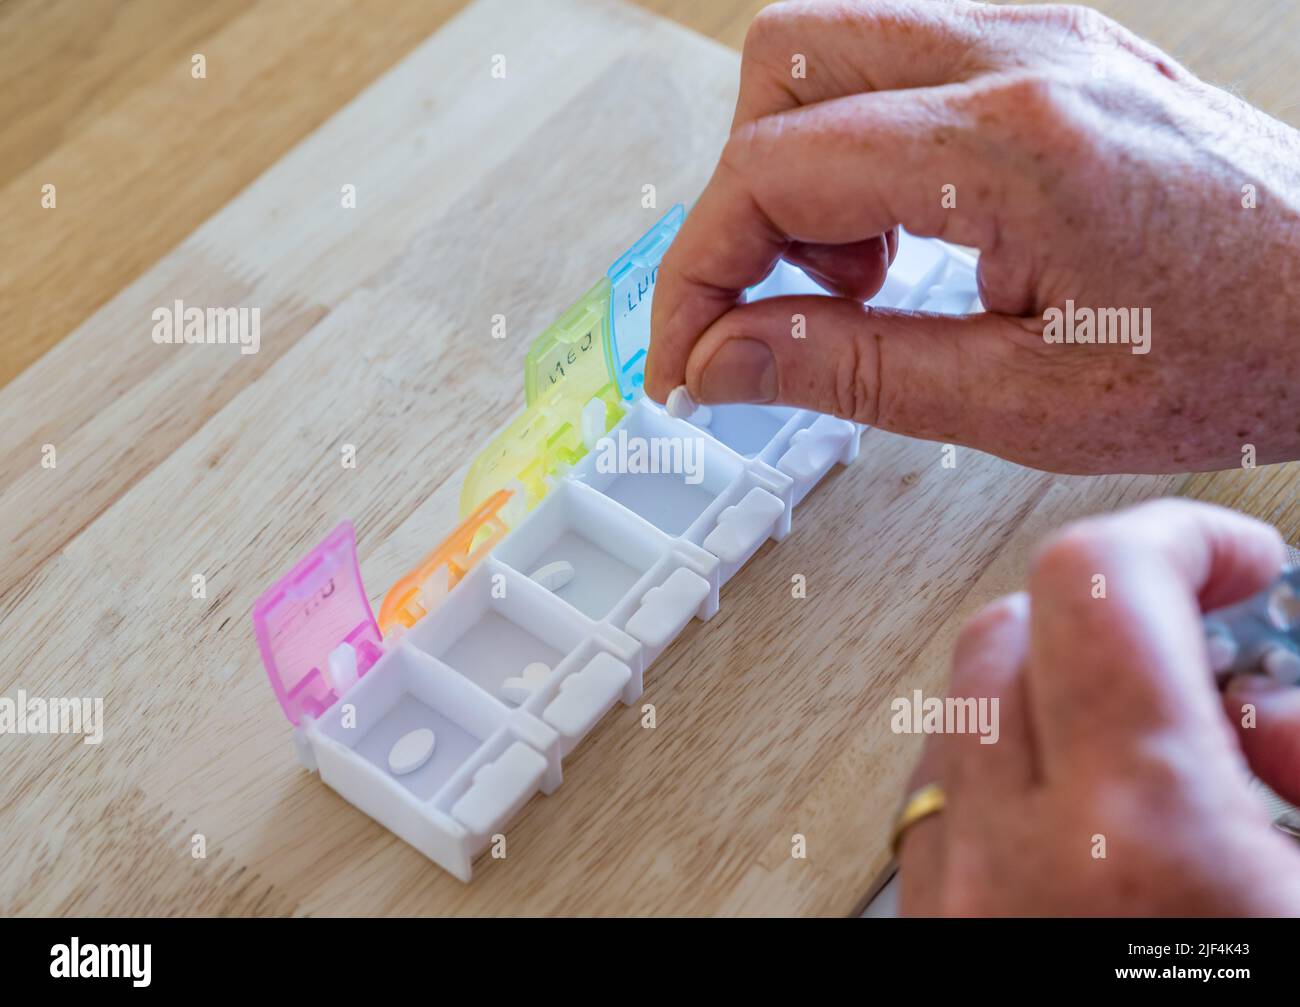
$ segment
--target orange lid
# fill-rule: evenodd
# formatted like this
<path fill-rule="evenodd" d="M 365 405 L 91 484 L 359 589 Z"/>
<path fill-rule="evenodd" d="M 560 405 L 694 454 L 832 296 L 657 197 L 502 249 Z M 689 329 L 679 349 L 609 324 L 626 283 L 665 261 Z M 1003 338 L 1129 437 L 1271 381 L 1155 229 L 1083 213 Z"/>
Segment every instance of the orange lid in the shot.
<path fill-rule="evenodd" d="M 470 568 L 499 542 L 509 530 L 499 514 L 513 495 L 507 490 L 500 490 L 493 494 L 409 573 L 395 583 L 383 600 L 378 620 L 380 630 L 385 636 L 396 627 L 410 628 L 431 609 L 454 587 Z"/>

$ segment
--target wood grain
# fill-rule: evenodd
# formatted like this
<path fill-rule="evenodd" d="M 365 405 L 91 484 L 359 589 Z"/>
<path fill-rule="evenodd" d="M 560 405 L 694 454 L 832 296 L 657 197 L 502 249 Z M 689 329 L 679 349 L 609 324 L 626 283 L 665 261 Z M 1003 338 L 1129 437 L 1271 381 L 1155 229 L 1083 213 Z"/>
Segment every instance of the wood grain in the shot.
<path fill-rule="evenodd" d="M 416 3 L 313 0 L 309 18 L 295 2 L 173 3 L 169 0 L 70 0 L 54 5 L 34 0 L 0 5 L 0 34 L 14 59 L 0 59 L 14 86 L 0 78 L 6 127 L 0 150 L 0 201 L 7 225 L 0 233 L 0 331 L 6 334 L 1 382 L 6 382 L 157 260 L 460 6 L 443 0 Z M 207 78 L 192 78 L 190 57 L 198 51 L 207 59 Z M 42 185 L 56 185 L 57 210 L 41 208 Z M 31 65 L 52 44 L 60 45 L 58 60 Z"/>
<path fill-rule="evenodd" d="M 0 427 L 6 431 L 0 462 L 0 694 L 104 695 L 108 736 L 98 748 L 67 738 L 0 736 L 1 913 L 852 913 L 886 869 L 883 834 L 917 747 L 886 730 L 890 697 L 942 687 L 952 637 L 964 616 L 1019 582 L 1032 543 L 1070 517 L 1173 491 L 1222 502 L 1277 522 L 1289 539 L 1300 539 L 1295 465 L 1198 477 L 1060 479 L 962 451 L 955 471 L 940 467 L 938 447 L 870 431 L 859 463 L 835 476 L 803 505 L 789 540 L 764 549 L 725 591 L 719 618 L 690 628 L 651 671 L 645 701 L 657 705 L 659 727 L 641 729 L 638 709 L 618 709 L 566 763 L 566 782 L 554 796 L 534 800 L 511 828 L 507 861 L 480 861 L 477 881 L 462 887 L 297 767 L 247 626 L 253 597 L 343 514 L 357 521 L 365 578 L 373 601 L 452 525 L 463 469 L 501 415 L 516 406 L 526 343 L 658 214 L 640 207 L 641 185 L 656 184 L 660 206 L 693 198 L 711 170 L 735 98 L 735 52 L 631 7 L 598 0 L 480 1 L 420 42 L 461 5 L 323 0 L 305 20 L 291 2 L 10 3 L 0 6 L 0 347 Z M 1291 3 L 1101 3 L 1200 72 L 1295 122 L 1297 12 Z M 150 339 L 150 311 L 179 297 L 191 305 L 242 304 L 262 308 L 262 352 L 244 357 L 228 347 L 157 347 Z M 643 5 L 735 47 L 758 4 L 646 0 Z M 40 210 L 40 185 L 58 183 L 58 209 Z M 509 339 L 487 337 L 495 312 L 508 316 Z M 188 76 L 194 51 L 208 56 L 207 80 Z M 509 58 L 505 81 L 486 73 L 493 53 Z M 808 838 L 808 860 L 789 857 L 792 834 Z M 792 574 L 808 577 L 808 598 L 790 598 Z M 340 207 L 341 185 L 357 186 L 357 209 Z M 357 446 L 357 468 L 340 466 L 341 445 Z M 42 445 L 57 446 L 57 468 L 40 467 Z M 190 856 L 194 833 L 207 837 L 207 858 Z M 207 598 L 190 597 L 192 575 L 206 577 Z"/>

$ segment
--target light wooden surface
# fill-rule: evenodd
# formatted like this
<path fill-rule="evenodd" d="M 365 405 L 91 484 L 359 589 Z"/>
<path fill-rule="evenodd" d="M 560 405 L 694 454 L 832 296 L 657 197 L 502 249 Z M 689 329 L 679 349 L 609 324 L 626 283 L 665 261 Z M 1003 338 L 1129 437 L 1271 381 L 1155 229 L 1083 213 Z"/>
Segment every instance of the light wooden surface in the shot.
<path fill-rule="evenodd" d="M 885 867 L 884 830 L 918 746 L 887 731 L 891 697 L 942 688 L 949 645 L 963 616 L 1016 583 L 1034 541 L 1067 518 L 1168 491 L 1220 501 L 1277 522 L 1290 539 L 1300 538 L 1295 466 L 1189 478 L 1059 479 L 961 451 L 957 470 L 942 469 L 938 448 L 870 431 L 859 463 L 833 477 L 802 506 L 791 538 L 762 552 L 725 591 L 719 617 L 691 627 L 651 671 L 647 690 L 660 726 L 643 730 L 637 708 L 614 712 L 566 763 L 566 782 L 554 796 L 535 799 L 510 829 L 507 861 L 480 860 L 475 883 L 462 887 L 297 767 L 247 625 L 253 597 L 344 514 L 354 517 L 372 601 L 452 525 L 463 468 L 501 414 L 516 407 L 525 345 L 658 214 L 640 207 L 641 185 L 656 184 L 660 208 L 696 195 L 721 144 L 735 91 L 735 52 L 633 8 L 599 0 L 482 1 L 423 42 L 460 4 L 318 0 L 309 19 L 289 2 L 10 3 L 0 6 L 0 382 L 0 529 L 0 693 L 106 697 L 106 741 L 96 748 L 70 738 L 0 736 L 0 913 L 851 913 L 866 900 Z M 1103 5 L 1205 75 L 1295 122 L 1298 13 L 1289 2 L 1114 2 Z M 190 304 L 261 306 L 262 351 L 250 357 L 219 347 L 156 347 L 149 313 L 179 297 Z M 756 3 L 661 1 L 646 4 L 735 46 Z M 511 329 L 504 343 L 488 338 L 491 314 L 502 312 Z M 207 55 L 207 80 L 189 77 L 191 53 Z M 58 185 L 58 209 L 39 208 L 44 183 Z M 489 77 L 492 54 L 507 54 L 507 79 Z M 790 598 L 791 574 L 808 577 L 808 598 Z M 357 186 L 357 209 L 340 208 L 341 185 Z M 790 857 L 792 834 L 806 836 L 808 859 Z M 340 466 L 341 445 L 357 445 L 357 468 Z M 40 467 L 43 444 L 56 445 L 57 468 Z M 207 859 L 190 856 L 195 833 L 207 838 Z M 193 575 L 206 577 L 207 598 L 190 597 Z"/>

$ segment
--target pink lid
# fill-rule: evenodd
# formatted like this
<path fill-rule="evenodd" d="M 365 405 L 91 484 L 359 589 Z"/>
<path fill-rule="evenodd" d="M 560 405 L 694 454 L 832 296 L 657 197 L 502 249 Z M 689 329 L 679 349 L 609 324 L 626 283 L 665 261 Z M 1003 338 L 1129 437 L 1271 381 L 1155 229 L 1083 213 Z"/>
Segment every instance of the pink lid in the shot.
<path fill-rule="evenodd" d="M 318 717 L 338 699 L 327 675 L 329 653 L 345 642 L 356 650 L 358 675 L 364 674 L 382 654 L 382 639 L 362 585 L 357 558 L 354 527 L 346 519 L 289 572 L 259 598 L 253 609 L 253 621 L 262 659 L 273 689 L 288 719 L 297 726 L 303 716 Z"/>

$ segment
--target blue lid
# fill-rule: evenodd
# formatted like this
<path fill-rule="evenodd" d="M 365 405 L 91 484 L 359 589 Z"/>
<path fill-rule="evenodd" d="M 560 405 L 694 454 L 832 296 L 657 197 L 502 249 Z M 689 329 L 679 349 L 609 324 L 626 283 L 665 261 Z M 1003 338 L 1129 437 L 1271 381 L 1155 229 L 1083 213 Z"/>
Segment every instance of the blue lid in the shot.
<path fill-rule="evenodd" d="M 609 268 L 607 275 L 611 283 L 610 312 L 612 367 L 623 400 L 631 401 L 643 394 L 644 368 L 650 337 L 651 303 L 659 266 L 665 252 L 679 230 L 685 218 L 685 207 L 680 203 L 673 206 L 661 219 Z"/>

